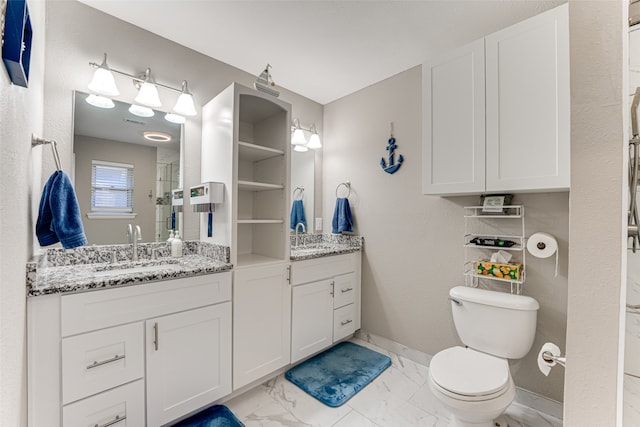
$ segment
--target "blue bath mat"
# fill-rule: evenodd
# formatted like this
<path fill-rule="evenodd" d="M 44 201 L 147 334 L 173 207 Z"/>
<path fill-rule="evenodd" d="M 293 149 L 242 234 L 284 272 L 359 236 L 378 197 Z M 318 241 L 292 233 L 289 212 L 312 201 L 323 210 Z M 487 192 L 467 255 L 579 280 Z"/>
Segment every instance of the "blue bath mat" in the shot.
<path fill-rule="evenodd" d="M 310 395 L 331 407 L 337 407 L 343 404 L 392 364 L 390 358 L 377 352 L 350 342 L 342 342 L 287 371 L 284 377 Z"/>
<path fill-rule="evenodd" d="M 225 405 L 215 405 L 204 410 L 190 417 L 172 425 L 172 427 L 244 427 L 244 424 L 238 420 L 232 412 Z"/>

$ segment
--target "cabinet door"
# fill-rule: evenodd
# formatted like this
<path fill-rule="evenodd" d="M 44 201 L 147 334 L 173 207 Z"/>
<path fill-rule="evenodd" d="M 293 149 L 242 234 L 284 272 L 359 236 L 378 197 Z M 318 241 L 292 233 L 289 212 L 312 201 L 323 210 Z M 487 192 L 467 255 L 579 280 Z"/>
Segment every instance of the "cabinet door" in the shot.
<path fill-rule="evenodd" d="M 291 362 L 295 362 L 324 348 L 328 347 L 332 344 L 333 322 L 333 296 L 334 290 L 333 281 L 331 279 L 294 287 L 292 291 L 292 317 Z"/>
<path fill-rule="evenodd" d="M 565 4 L 486 37 L 486 55 L 487 185 L 487 191 L 509 191 L 560 190 L 569 188 L 569 140 L 570 136 L 569 95 L 569 53 L 568 8 Z"/>
<path fill-rule="evenodd" d="M 291 302 L 290 286 L 287 281 L 287 264 L 278 264 L 238 270 L 234 271 L 233 308 L 233 319 L 234 323 L 233 334 L 233 388 L 237 389 L 288 364 L 290 360 Z"/>
<path fill-rule="evenodd" d="M 479 40 L 473 43 L 456 50 L 436 59 L 423 64 L 423 139 L 422 162 L 422 188 L 424 194 L 458 194 L 483 192 L 485 188 L 485 107 L 484 40 Z"/>
<path fill-rule="evenodd" d="M 206 405 L 231 392 L 231 302 L 215 305 L 151 319 L 146 322 L 147 365 L 147 420 L 149 426 L 159 426 Z"/>

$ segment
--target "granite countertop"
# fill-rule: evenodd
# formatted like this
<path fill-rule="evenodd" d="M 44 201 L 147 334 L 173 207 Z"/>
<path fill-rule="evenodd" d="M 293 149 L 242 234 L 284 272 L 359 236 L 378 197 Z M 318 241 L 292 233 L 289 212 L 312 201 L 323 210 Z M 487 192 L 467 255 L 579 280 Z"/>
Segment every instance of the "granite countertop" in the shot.
<path fill-rule="evenodd" d="M 350 253 L 362 250 L 363 240 L 363 236 L 345 235 L 321 234 L 303 234 L 299 235 L 299 241 L 297 246 L 294 233 L 291 236 L 291 250 L 290 257 L 291 261 L 298 261 L 323 257 Z"/>
<path fill-rule="evenodd" d="M 148 243 L 138 245 L 139 253 L 139 261 L 131 262 L 132 245 L 113 245 L 81 247 L 73 250 L 49 249 L 27 265 L 27 293 L 28 297 L 58 293 L 72 293 L 117 287 L 217 273 L 231 270 L 233 266 L 230 262 L 230 253 L 228 247 L 196 241 L 184 241 L 183 246 L 183 258 L 170 258 L 170 247 L 165 243 Z M 154 251 L 157 259 L 152 259 Z M 116 262 L 112 262 L 115 253 Z"/>

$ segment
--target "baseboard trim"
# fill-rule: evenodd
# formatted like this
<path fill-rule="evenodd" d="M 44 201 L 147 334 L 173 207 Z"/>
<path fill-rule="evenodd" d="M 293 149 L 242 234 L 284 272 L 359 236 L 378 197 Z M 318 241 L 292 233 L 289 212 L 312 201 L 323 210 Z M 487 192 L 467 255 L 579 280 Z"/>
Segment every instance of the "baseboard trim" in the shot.
<path fill-rule="evenodd" d="M 432 356 L 418 350 L 410 348 L 404 345 L 380 336 L 361 330 L 355 332 L 355 337 L 384 349 L 390 351 L 422 365 L 429 366 Z M 562 403 L 522 388 L 516 386 L 516 394 L 515 401 L 518 403 L 559 419 L 563 419 L 563 405 Z"/>

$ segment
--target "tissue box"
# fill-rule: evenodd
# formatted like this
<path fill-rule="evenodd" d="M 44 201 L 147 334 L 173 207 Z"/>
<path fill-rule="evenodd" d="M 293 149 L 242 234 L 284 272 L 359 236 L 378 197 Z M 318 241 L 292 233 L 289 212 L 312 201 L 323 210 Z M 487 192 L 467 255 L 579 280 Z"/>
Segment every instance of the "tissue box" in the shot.
<path fill-rule="evenodd" d="M 513 263 L 505 264 L 486 261 L 477 261 L 475 265 L 476 274 L 483 275 L 505 280 L 519 281 L 522 273 L 522 263 Z"/>

